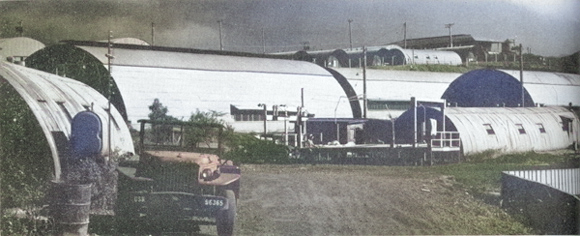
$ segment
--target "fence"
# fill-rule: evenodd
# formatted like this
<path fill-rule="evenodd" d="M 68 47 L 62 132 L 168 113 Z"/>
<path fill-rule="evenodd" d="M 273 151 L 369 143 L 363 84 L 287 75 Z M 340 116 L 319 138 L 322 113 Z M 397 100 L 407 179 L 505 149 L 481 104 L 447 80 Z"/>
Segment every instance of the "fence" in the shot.
<path fill-rule="evenodd" d="M 572 195 L 580 195 L 580 168 L 575 169 L 563 169 L 541 170 L 507 171 L 503 173 L 515 176 L 524 179 L 546 185 Z"/>

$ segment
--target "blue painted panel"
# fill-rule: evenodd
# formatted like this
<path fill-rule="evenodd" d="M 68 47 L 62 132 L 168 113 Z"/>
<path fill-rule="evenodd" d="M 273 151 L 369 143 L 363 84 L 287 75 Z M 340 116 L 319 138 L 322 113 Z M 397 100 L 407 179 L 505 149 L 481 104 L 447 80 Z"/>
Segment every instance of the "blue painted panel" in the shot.
<path fill-rule="evenodd" d="M 521 84 L 516 78 L 504 72 L 491 69 L 480 69 L 471 71 L 462 75 L 452 82 L 441 98 L 446 99 L 452 106 L 467 107 L 516 107 L 521 106 L 522 101 Z M 524 89 L 524 96 L 525 106 L 536 106 L 527 90 Z"/>
<path fill-rule="evenodd" d="M 99 154 L 100 154 L 102 147 L 102 123 L 99 117 L 94 112 L 86 111 L 76 114 L 72 121 L 72 132 L 70 140 L 71 152 L 71 159 L 74 160 L 82 159 Z"/>

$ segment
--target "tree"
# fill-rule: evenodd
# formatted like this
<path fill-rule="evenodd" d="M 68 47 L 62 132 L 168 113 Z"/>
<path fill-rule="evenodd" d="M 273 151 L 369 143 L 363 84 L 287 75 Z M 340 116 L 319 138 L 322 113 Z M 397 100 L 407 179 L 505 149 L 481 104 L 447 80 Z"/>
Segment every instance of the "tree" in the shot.
<path fill-rule="evenodd" d="M 220 134 L 220 129 L 217 127 L 224 128 L 224 121 L 219 118 L 226 114 L 211 110 L 207 112 L 196 110 L 196 112 L 190 116 L 189 122 L 196 124 L 186 129 L 186 139 L 189 145 L 196 147 L 202 142 L 206 144 L 209 149 L 211 147 L 211 143 L 215 142 L 218 137 L 224 133 Z"/>
<path fill-rule="evenodd" d="M 178 121 L 178 119 L 174 117 L 167 115 L 169 109 L 166 107 L 156 98 L 153 103 L 149 108 L 151 112 L 148 116 L 151 121 L 162 122 Z M 171 140 L 172 126 L 170 125 L 152 125 L 152 140 L 154 143 L 158 143 L 162 144 L 167 142 Z"/>

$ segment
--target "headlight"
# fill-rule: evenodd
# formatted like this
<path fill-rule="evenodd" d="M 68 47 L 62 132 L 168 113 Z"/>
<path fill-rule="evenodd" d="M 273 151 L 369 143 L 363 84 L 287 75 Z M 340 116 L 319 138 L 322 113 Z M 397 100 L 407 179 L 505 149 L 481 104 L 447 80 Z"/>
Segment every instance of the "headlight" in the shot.
<path fill-rule="evenodd" d="M 208 181 L 212 179 L 213 175 L 213 171 L 210 170 L 212 169 L 205 169 L 203 170 L 202 170 L 201 174 L 201 178 L 206 181 Z"/>

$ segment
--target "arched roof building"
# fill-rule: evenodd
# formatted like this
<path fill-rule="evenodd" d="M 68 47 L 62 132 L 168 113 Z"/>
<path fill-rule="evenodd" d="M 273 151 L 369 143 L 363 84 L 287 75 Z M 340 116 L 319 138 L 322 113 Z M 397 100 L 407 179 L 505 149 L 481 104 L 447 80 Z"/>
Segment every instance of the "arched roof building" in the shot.
<path fill-rule="evenodd" d="M 366 74 L 368 109 L 367 118 L 384 119 L 398 116 L 410 107 L 409 98 L 414 97 L 430 100 L 440 100 L 441 96 L 448 87 L 451 82 L 462 74 L 456 73 L 448 73 L 392 70 L 367 69 Z M 363 74 L 361 68 L 332 68 L 347 79 L 356 92 L 356 94 L 363 94 Z"/>
<path fill-rule="evenodd" d="M 91 110 L 98 115 L 103 124 L 102 135 L 103 144 L 101 152 L 103 156 L 108 156 L 110 150 L 121 155 L 134 152 L 133 142 L 128 128 L 120 114 L 113 106 L 111 110 L 111 146 L 109 146 L 108 133 L 109 116 L 107 111 L 109 107 L 107 99 L 94 89 L 78 81 L 9 63 L 0 60 L 0 83 L 5 81 L 11 85 L 27 104 L 38 121 L 51 150 L 54 164 L 55 177 L 59 179 L 61 171 L 60 163 L 71 135 L 71 120 L 78 113 L 82 111 Z"/>
<path fill-rule="evenodd" d="M 510 75 L 500 71 L 489 69 L 482 69 L 468 72 L 460 76 L 452 82 L 441 97 L 454 106 L 467 107 L 510 107 L 535 106 L 533 99 L 520 82 Z"/>
<path fill-rule="evenodd" d="M 460 57 L 457 53 L 451 51 L 431 50 L 409 49 L 405 49 L 401 47 L 394 45 L 390 45 L 385 49 L 388 49 L 383 60 L 386 63 L 393 65 L 418 64 L 433 64 L 456 65 L 461 65 L 462 61 Z"/>
<path fill-rule="evenodd" d="M 368 106 L 368 118 L 386 119 L 390 116 L 395 117 L 399 115 L 410 107 L 408 100 L 412 97 L 425 100 L 438 100 L 448 97 L 442 96 L 447 90 L 451 91 L 450 84 L 466 79 L 475 81 L 463 84 L 461 88 L 454 86 L 457 90 L 456 99 L 466 101 L 475 96 L 484 96 L 477 94 L 484 90 L 493 93 L 504 91 L 499 94 L 488 95 L 489 99 L 479 99 L 488 103 L 494 100 L 493 106 L 504 106 L 505 100 L 498 100 L 498 98 L 513 97 L 514 107 L 521 101 L 521 92 L 519 82 L 520 72 L 507 70 L 488 70 L 474 71 L 463 74 L 453 73 L 367 69 L 366 73 Z M 523 71 L 524 87 L 528 92 L 526 104 L 557 106 L 564 106 L 580 104 L 580 75 L 574 74 L 530 71 Z M 332 68 L 345 77 L 359 95 L 363 94 L 363 74 L 361 68 Z M 493 76 L 499 75 L 505 83 L 509 83 L 512 91 L 506 91 L 507 87 L 503 89 L 504 84 L 494 82 Z M 455 100 L 448 100 L 449 106 L 456 106 Z M 466 106 L 481 106 L 476 101 Z"/>
<path fill-rule="evenodd" d="M 14 38 L 0 38 L 0 54 L 3 59 L 9 58 L 14 62 L 23 62 L 28 56 L 41 49 L 45 47 L 45 45 L 39 41 L 26 37 L 16 37 Z"/>
<path fill-rule="evenodd" d="M 150 112 L 148 108 L 157 97 L 168 109 L 168 114 L 177 118 L 187 120 L 197 110 L 204 111 L 213 110 L 227 115 L 221 117 L 240 132 L 255 132 L 263 129 L 264 111 L 257 104 L 265 104 L 269 107 L 276 105 L 285 105 L 290 117 L 296 115 L 297 107 L 304 106 L 308 113 L 317 117 L 352 117 L 360 112 L 346 103 L 338 103 L 341 97 L 349 96 L 341 86 L 351 86 L 347 83 L 342 85 L 324 68 L 308 62 L 276 59 L 201 50 L 129 45 L 114 45 L 112 51 L 114 57 L 111 61 L 110 72 L 122 100 L 115 105 L 126 114 L 129 121 L 133 124 L 140 119 L 147 119 Z M 28 58 L 30 66 L 52 72 L 61 64 L 74 63 L 79 58 L 94 58 L 100 68 L 107 68 L 107 43 L 69 41 L 63 44 L 47 48 Z M 267 128 L 269 132 L 284 130 L 284 120 L 270 121 L 276 118 L 271 117 Z M 79 68 L 69 68 L 67 76 L 81 68 L 90 68 L 89 65 L 74 65 Z M 54 59 L 64 54 L 64 60 L 55 63 Z M 268 109 L 267 114 L 272 116 L 274 109 Z"/>
<path fill-rule="evenodd" d="M 523 71 L 524 86 L 537 105 L 572 105 L 576 106 L 580 105 L 580 74 L 575 74 L 552 72 L 530 71 Z M 520 81 L 520 71 L 516 70 L 499 70 L 515 78 L 515 80 Z"/>
<path fill-rule="evenodd" d="M 445 131 L 458 132 L 461 142 L 463 154 L 467 155 L 479 153 L 490 150 L 494 150 L 504 153 L 511 153 L 533 151 L 542 151 L 564 149 L 580 140 L 580 125 L 578 117 L 571 111 L 563 107 L 538 107 L 510 108 L 506 107 L 482 108 L 448 107 L 445 111 Z M 443 114 L 440 109 L 431 107 L 417 106 L 417 142 L 429 139 L 429 135 L 443 130 Z M 397 143 L 412 143 L 414 139 L 414 110 L 410 109 L 399 117 L 395 123 L 395 134 Z M 425 121 L 426 131 L 421 130 Z M 422 138 L 421 134 L 428 134 Z M 434 127 L 438 127 L 435 132 Z"/>

